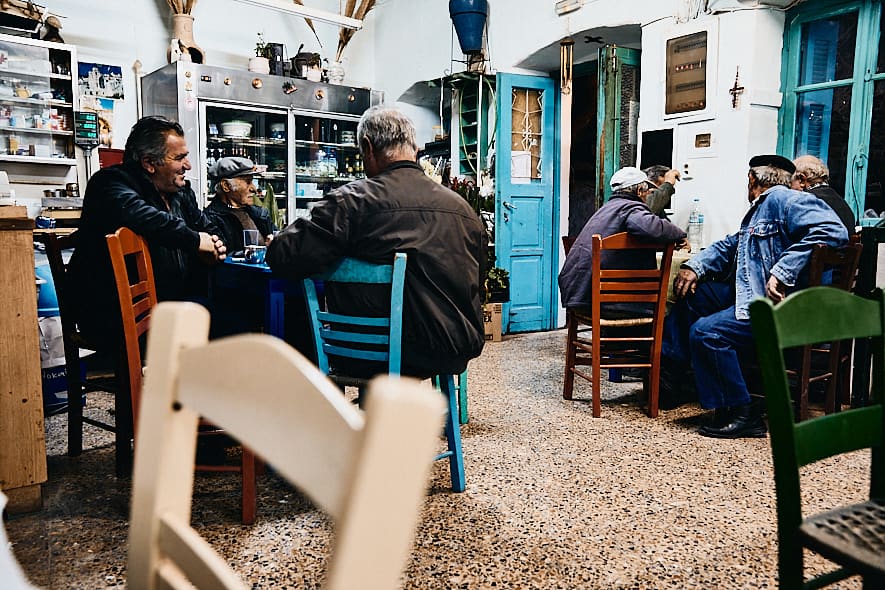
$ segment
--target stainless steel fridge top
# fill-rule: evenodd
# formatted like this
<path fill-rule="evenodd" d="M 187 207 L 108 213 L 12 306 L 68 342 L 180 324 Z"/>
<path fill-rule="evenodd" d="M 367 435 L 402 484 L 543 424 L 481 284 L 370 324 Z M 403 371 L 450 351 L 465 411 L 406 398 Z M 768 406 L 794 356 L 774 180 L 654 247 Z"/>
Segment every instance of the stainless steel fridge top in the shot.
<path fill-rule="evenodd" d="M 202 99 L 278 107 L 283 106 L 293 109 L 359 116 L 369 107 L 382 102 L 383 94 L 369 89 L 309 81 L 302 79 L 256 73 L 242 70 L 175 61 L 143 77 L 143 96 L 150 97 L 153 89 L 167 96 L 161 89 L 177 88 L 177 99 L 185 104 L 193 100 Z"/>

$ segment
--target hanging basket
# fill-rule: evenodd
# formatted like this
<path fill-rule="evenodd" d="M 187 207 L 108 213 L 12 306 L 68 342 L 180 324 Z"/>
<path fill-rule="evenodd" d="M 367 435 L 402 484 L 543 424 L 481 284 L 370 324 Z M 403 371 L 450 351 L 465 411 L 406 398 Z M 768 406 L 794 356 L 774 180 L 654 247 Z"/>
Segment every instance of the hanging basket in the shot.
<path fill-rule="evenodd" d="M 449 12 L 463 53 L 469 55 L 481 53 L 483 48 L 483 33 L 488 12 L 488 0 L 449 0 Z"/>

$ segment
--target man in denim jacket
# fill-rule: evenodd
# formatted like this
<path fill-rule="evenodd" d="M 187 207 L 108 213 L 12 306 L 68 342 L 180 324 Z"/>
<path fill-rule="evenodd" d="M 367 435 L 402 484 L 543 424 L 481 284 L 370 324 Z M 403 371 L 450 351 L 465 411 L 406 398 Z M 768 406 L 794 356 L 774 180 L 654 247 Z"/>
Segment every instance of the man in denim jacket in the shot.
<path fill-rule="evenodd" d="M 810 194 L 788 189 L 795 167 L 791 161 L 779 155 L 761 155 L 751 158 L 748 176 L 748 198 L 751 204 L 738 232 L 714 243 L 682 266 L 674 282 L 674 292 L 679 301 L 665 323 L 663 353 L 675 374 L 690 362 L 694 371 L 699 400 L 703 408 L 714 410 L 712 423 L 699 429 L 701 435 L 718 438 L 764 437 L 767 430 L 760 414 L 751 406 L 749 392 L 741 372 L 741 361 L 754 351 L 748 308 L 753 299 L 766 296 L 778 303 L 789 293 L 802 287 L 806 279 L 804 272 L 815 242 L 838 247 L 848 242 L 847 230 L 833 210 L 824 202 Z"/>

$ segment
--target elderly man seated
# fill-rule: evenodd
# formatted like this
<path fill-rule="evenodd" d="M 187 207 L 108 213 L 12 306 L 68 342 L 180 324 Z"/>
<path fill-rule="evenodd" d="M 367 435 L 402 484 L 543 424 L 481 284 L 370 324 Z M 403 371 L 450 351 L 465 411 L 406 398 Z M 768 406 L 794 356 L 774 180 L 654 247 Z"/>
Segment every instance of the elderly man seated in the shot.
<path fill-rule="evenodd" d="M 240 157 L 222 157 L 209 169 L 209 177 L 217 181 L 215 197 L 205 210 L 205 214 L 220 230 L 221 238 L 231 252 L 244 250 L 244 237 L 243 230 L 257 230 L 262 244 L 272 237 L 272 233 L 277 230 L 271 219 L 269 211 L 265 208 L 254 205 L 253 198 L 257 190 L 253 182 L 256 168 L 252 160 Z"/>
<path fill-rule="evenodd" d="M 693 368 L 701 407 L 714 410 L 711 423 L 700 428 L 700 435 L 718 438 L 764 437 L 767 430 L 760 411 L 752 406 L 748 389 L 741 371 L 741 359 L 751 358 L 754 352 L 748 307 L 753 298 L 768 297 L 776 303 L 803 285 L 803 273 L 815 242 L 839 247 L 848 241 L 848 233 L 835 212 L 822 200 L 808 193 L 789 189 L 795 167 L 791 161 L 779 155 L 759 155 L 749 160 L 748 199 L 751 204 L 741 223 L 739 231 L 714 243 L 682 265 L 673 284 L 678 301 L 666 320 L 662 352 L 672 375 L 685 375 L 689 364 Z"/>
<path fill-rule="evenodd" d="M 650 191 L 657 188 L 640 169 L 632 167 L 625 167 L 615 172 L 610 181 L 613 192 L 608 202 L 599 209 L 587 222 L 570 250 L 559 276 L 562 305 L 567 308 L 581 308 L 590 306 L 592 258 L 591 253 L 591 240 L 594 233 L 605 237 L 624 232 L 656 242 L 679 242 L 679 247 L 685 246 L 685 231 L 652 212 L 645 203 Z M 653 251 L 626 251 L 615 254 L 621 258 L 615 261 L 611 257 L 602 259 L 602 268 L 615 264 L 619 268 L 655 268 L 656 262 Z M 633 304 L 625 303 L 604 305 L 601 314 L 612 319 L 641 315 L 650 316 L 652 311 L 648 304 Z"/>

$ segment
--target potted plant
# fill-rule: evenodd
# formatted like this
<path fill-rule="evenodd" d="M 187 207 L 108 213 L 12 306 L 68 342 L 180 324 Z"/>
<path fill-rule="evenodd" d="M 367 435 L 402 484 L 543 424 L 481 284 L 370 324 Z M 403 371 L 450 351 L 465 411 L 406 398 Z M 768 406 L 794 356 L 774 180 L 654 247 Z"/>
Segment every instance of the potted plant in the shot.
<path fill-rule="evenodd" d="M 270 63 L 267 54 L 267 44 L 263 38 L 263 33 L 258 33 L 258 40 L 255 47 L 255 57 L 249 58 L 248 71 L 265 74 L 269 74 L 270 70 Z"/>
<path fill-rule="evenodd" d="M 509 292 L 509 272 L 503 268 L 497 267 L 492 267 L 487 270 L 485 281 L 486 303 L 502 303 L 510 300 Z"/>

